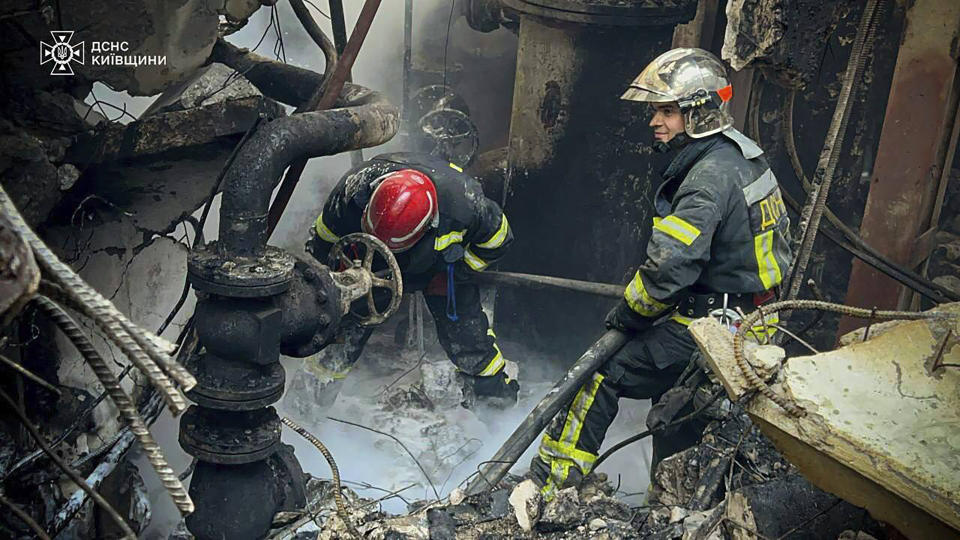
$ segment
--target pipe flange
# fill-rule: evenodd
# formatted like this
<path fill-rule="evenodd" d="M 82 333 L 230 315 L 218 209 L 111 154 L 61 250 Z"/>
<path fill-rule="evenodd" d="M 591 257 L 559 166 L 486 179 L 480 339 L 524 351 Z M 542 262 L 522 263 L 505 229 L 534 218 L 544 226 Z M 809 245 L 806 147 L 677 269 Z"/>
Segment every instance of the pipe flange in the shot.
<path fill-rule="evenodd" d="M 299 358 L 311 356 L 330 343 L 339 329 L 339 324 L 343 314 L 341 310 L 340 289 L 332 278 L 330 268 L 312 259 L 298 256 L 289 290 L 279 297 L 279 305 L 283 315 L 280 351 L 283 355 Z"/>
<path fill-rule="evenodd" d="M 294 257 L 280 248 L 267 245 L 263 254 L 256 257 L 232 257 L 228 259 L 220 255 L 216 240 L 191 251 L 188 257 L 188 276 L 192 285 L 197 291 L 229 297 L 252 298 L 277 295 L 288 289 L 294 265 Z"/>
<path fill-rule="evenodd" d="M 264 408 L 280 399 L 284 388 L 285 372 L 281 364 L 277 362 L 263 366 L 257 366 L 225 360 L 208 353 L 202 353 L 186 361 L 186 366 L 197 379 L 197 384 L 187 395 L 190 399 L 203 407 L 229 411 L 248 411 Z"/>
<path fill-rule="evenodd" d="M 613 26 L 667 26 L 689 22 L 696 14 L 697 0 L 503 0 L 503 5 L 522 13 L 557 20 L 583 24 L 591 24 Z"/>
<path fill-rule="evenodd" d="M 206 408 L 227 411 L 249 411 L 263 408 L 277 402 L 282 398 L 283 392 L 282 386 L 278 391 L 258 399 L 241 401 L 221 399 L 198 393 L 195 389 L 187 394 L 188 398 L 196 403 L 200 406 Z"/>
<path fill-rule="evenodd" d="M 278 447 L 280 439 L 280 419 L 273 407 L 251 411 L 229 412 L 191 406 L 184 414 L 181 420 L 179 440 L 181 446 L 186 452 L 203 461 L 228 465 L 249 463 L 264 459 L 275 452 Z"/>

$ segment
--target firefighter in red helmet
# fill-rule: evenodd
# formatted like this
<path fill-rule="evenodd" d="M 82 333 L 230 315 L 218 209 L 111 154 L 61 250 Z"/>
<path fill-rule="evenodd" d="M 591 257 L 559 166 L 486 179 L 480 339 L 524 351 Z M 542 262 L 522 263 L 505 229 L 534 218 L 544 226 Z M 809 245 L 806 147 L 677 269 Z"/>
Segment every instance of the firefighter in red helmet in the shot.
<path fill-rule="evenodd" d="M 423 291 L 426 303 L 435 321 L 440 344 L 457 368 L 468 393 L 497 407 L 515 403 L 519 385 L 504 373 L 505 361 L 481 306 L 479 287 L 469 279 L 471 273 L 480 272 L 502 257 L 514 239 L 507 218 L 496 203 L 484 196 L 479 182 L 455 165 L 433 156 L 417 153 L 392 153 L 379 155 L 349 170 L 333 189 L 313 227 L 306 250 L 324 264 L 331 246 L 342 236 L 356 232 L 365 232 L 382 240 L 394 254 L 401 269 L 404 291 Z M 321 369 L 332 379 L 342 379 L 359 357 L 372 329 L 347 323 L 342 331 L 345 346 L 342 354 L 325 355 Z"/>

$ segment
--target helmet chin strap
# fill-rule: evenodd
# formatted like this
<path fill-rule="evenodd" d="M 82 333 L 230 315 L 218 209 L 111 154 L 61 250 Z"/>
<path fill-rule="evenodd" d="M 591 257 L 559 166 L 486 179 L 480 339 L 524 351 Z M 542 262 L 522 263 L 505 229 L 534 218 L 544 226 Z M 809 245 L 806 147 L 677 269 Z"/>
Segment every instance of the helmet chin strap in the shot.
<path fill-rule="evenodd" d="M 675 150 L 679 150 L 685 146 L 690 142 L 690 138 L 684 131 L 676 135 L 667 142 L 663 142 L 659 140 L 655 139 L 652 145 L 655 152 L 662 153 L 666 153 Z"/>

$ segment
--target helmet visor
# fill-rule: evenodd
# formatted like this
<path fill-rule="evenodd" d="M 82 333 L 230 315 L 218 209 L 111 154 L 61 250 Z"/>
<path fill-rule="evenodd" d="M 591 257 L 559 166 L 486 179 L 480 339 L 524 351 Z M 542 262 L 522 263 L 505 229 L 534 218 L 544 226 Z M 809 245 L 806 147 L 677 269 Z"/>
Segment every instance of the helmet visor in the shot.
<path fill-rule="evenodd" d="M 631 101 L 656 103 L 657 102 L 670 102 L 678 100 L 674 96 L 651 89 L 638 86 L 632 85 L 622 94 L 621 99 Z"/>

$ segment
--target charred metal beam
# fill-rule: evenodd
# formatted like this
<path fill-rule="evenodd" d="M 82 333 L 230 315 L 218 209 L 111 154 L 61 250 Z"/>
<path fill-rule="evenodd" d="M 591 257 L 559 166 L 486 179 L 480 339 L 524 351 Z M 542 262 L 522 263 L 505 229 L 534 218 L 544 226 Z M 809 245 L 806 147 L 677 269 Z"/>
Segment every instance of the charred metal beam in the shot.
<path fill-rule="evenodd" d="M 331 23 L 333 31 L 333 37 L 336 49 L 338 54 L 342 54 L 346 45 L 347 39 L 347 35 L 344 9 L 342 0 L 329 0 Z"/>

